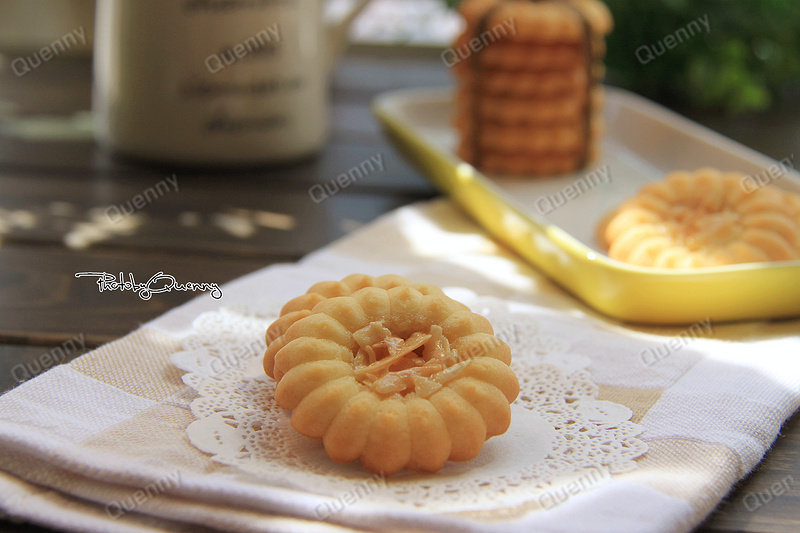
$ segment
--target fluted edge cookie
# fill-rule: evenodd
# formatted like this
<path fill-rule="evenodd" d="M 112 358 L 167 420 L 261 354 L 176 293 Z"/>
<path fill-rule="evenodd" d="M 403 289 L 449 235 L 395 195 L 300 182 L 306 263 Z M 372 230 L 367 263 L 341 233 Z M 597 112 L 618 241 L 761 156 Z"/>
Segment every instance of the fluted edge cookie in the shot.
<path fill-rule="evenodd" d="M 490 95 L 476 95 L 471 91 L 463 88 L 456 92 L 456 105 L 454 125 L 464 131 L 468 130 L 471 122 L 475 121 L 475 114 L 479 114 L 479 119 L 486 124 L 499 124 L 517 127 L 521 127 L 527 124 L 549 126 L 569 125 L 581 129 L 585 121 L 584 110 L 587 95 L 582 91 L 575 95 L 555 96 L 549 98 L 533 99 L 506 97 L 498 97 Z M 594 111 L 593 117 L 598 117 L 605 100 L 604 91 L 598 87 L 591 91 L 591 106 Z"/>
<path fill-rule="evenodd" d="M 513 20 L 516 27 L 513 40 L 524 42 L 579 42 L 583 40 L 584 30 L 582 16 L 588 24 L 592 34 L 600 36 L 608 34 L 612 30 L 613 20 L 610 12 L 604 3 L 593 0 L 570 0 L 531 2 L 487 0 L 464 0 L 458 8 L 469 27 L 474 27 L 489 13 L 484 25 L 489 28 L 502 24 L 506 21 Z"/>
<path fill-rule="evenodd" d="M 448 460 L 465 461 L 476 457 L 486 439 L 504 433 L 510 425 L 510 404 L 520 391 L 517 379 L 510 367 L 510 348 L 494 335 L 490 323 L 432 285 L 414 283 L 397 275 L 374 277 L 356 273 L 341 280 L 318 283 L 283 307 L 280 317 L 266 330 L 267 348 L 264 358 L 265 373 L 276 380 L 275 401 L 282 407 L 292 411 L 291 424 L 300 434 L 322 441 L 326 453 L 336 462 L 347 463 L 359 460 L 368 471 L 389 475 L 403 469 L 436 473 Z"/>
<path fill-rule="evenodd" d="M 611 258 L 638 265 L 666 268 L 688 268 L 709 267 L 741 263 L 800 259 L 800 197 L 770 185 L 753 190 L 745 186 L 746 175 L 734 172 L 724 173 L 712 168 L 704 168 L 693 172 L 672 172 L 663 181 L 646 185 L 634 197 L 627 201 L 600 226 L 598 237 Z"/>

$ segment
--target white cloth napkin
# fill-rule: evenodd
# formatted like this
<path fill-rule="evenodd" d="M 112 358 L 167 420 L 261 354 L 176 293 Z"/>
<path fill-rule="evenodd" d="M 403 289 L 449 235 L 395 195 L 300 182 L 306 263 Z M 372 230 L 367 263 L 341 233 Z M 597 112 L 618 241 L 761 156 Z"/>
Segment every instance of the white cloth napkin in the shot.
<path fill-rule="evenodd" d="M 294 265 L 275 265 L 226 284 L 220 302 L 205 295 L 169 312 L 126 337 L 47 372 L 0 397 L 0 511 L 15 518 L 70 531 L 321 531 L 336 531 L 342 528 L 492 531 L 686 532 L 703 520 L 730 488 L 758 463 L 800 401 L 800 320 L 723 325 L 699 324 L 692 328 L 635 328 L 615 323 L 595 314 L 489 238 L 446 200 L 401 208 Z M 405 513 L 369 507 L 368 502 L 343 510 L 324 524 L 314 512 L 322 500 L 312 492 L 255 482 L 241 471 L 214 463 L 188 443 L 184 430 L 194 419 L 187 407 L 190 391 L 180 380 L 181 372 L 169 364 L 169 355 L 181 349 L 180 339 L 191 332 L 192 321 L 204 311 L 241 306 L 268 314 L 319 280 L 339 279 L 355 271 L 374 275 L 393 273 L 448 287 L 465 287 L 478 294 L 519 301 L 549 309 L 566 322 L 582 321 L 592 333 L 590 371 L 602 397 L 630 407 L 650 450 L 637 461 L 638 468 L 571 497 L 550 511 L 522 506 L 486 513 Z M 649 353 L 641 351 L 641 340 L 651 341 Z"/>

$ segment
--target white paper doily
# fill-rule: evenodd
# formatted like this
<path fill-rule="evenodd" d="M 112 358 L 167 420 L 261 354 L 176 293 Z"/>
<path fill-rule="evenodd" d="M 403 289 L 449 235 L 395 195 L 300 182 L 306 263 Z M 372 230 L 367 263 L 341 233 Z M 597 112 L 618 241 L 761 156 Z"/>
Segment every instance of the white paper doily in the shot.
<path fill-rule="evenodd" d="M 340 499 L 344 495 L 369 493 L 368 504 L 392 508 L 430 509 L 439 512 L 503 508 L 534 500 L 547 509 L 565 499 L 567 482 L 588 491 L 617 473 L 635 469 L 635 459 L 647 451 L 647 445 L 637 437 L 644 429 L 628 421 L 633 413 L 625 406 L 596 399 L 597 387 L 586 370 L 591 360 L 587 355 L 570 352 L 570 339 L 543 336 L 538 319 L 522 306 L 491 298 L 476 298 L 460 292 L 457 298 L 491 320 L 497 334 L 512 347 L 512 367 L 520 379 L 521 393 L 512 407 L 512 422 L 508 433 L 488 440 L 476 460 L 448 464 L 437 474 L 400 473 L 384 480 L 364 471 L 357 463 L 342 466 L 328 459 L 321 444 L 300 435 L 290 427 L 289 412 L 278 407 L 273 400 L 274 382 L 263 373 L 264 331 L 274 317 L 253 316 L 243 311 L 223 310 L 201 314 L 193 323 L 193 333 L 183 340 L 184 351 L 172 355 L 172 363 L 187 372 L 182 380 L 198 393 L 190 408 L 197 418 L 186 430 L 191 443 L 223 464 L 238 467 L 262 482 Z M 355 500 L 353 507 L 368 503 Z"/>

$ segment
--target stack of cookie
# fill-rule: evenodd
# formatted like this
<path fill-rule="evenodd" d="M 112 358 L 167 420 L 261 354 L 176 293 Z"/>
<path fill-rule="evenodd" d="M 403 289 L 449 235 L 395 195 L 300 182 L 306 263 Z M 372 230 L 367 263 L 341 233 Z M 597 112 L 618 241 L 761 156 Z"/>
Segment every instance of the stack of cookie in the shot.
<path fill-rule="evenodd" d="M 459 8 L 467 26 L 443 59 L 452 66 L 458 81 L 455 124 L 460 135 L 459 156 L 482 170 L 496 174 L 537 176 L 568 173 L 581 169 L 596 156 L 601 129 L 602 90 L 598 82 L 603 77 L 604 36 L 611 30 L 612 18 L 606 6 L 597 0 L 464 0 Z"/>

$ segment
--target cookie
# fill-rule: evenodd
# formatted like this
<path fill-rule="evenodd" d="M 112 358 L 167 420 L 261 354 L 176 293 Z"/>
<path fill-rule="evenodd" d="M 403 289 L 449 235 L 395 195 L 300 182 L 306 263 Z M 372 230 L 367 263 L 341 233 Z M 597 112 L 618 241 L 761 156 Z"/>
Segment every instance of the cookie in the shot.
<path fill-rule="evenodd" d="M 800 197 L 769 185 L 750 191 L 744 186 L 746 175 L 732 172 L 726 173 L 706 168 L 692 172 L 675 172 L 668 175 L 663 181 L 645 186 L 632 198 L 623 204 L 600 228 L 600 239 L 611 258 L 638 265 L 666 268 L 686 268 L 709 267 L 741 263 L 800 259 Z"/>
<path fill-rule="evenodd" d="M 597 137 L 602 131 L 602 121 L 598 119 L 593 122 L 590 137 L 586 133 L 583 124 L 569 125 L 559 125 L 543 127 L 528 125 L 516 126 L 499 125 L 494 123 L 485 123 L 481 125 L 477 140 L 474 136 L 474 128 L 468 125 L 462 128 L 461 147 L 459 153 L 468 156 L 468 161 L 473 160 L 476 141 L 483 153 L 496 152 L 507 154 L 522 155 L 526 154 L 535 155 L 551 152 L 562 153 L 568 152 L 577 154 L 586 148 L 586 143 Z"/>
<path fill-rule="evenodd" d="M 603 103 L 601 91 L 596 91 L 595 86 L 604 73 L 602 58 L 605 52 L 603 37 L 611 28 L 611 18 L 607 8 L 595 0 L 571 0 L 528 2 L 505 0 L 465 0 L 459 7 L 467 26 L 455 43 L 455 50 L 469 50 L 472 54 L 463 54 L 453 70 L 460 88 L 457 92 L 454 121 L 460 136 L 458 153 L 479 169 L 505 173 L 519 172 L 530 175 L 578 170 L 591 159 L 600 132 L 600 111 Z"/>
<path fill-rule="evenodd" d="M 583 123 L 586 103 L 586 93 L 580 90 L 576 95 L 559 96 L 535 99 L 510 97 L 499 97 L 491 95 L 478 95 L 462 87 L 456 94 L 456 111 L 455 124 L 462 126 L 478 113 L 480 120 L 490 123 L 496 123 L 513 126 L 527 124 L 537 124 L 548 125 L 568 123 L 578 127 Z M 600 110 L 604 102 L 604 94 L 601 88 L 595 88 L 591 95 L 591 106 L 593 110 Z M 594 111 L 595 117 L 599 111 Z"/>
<path fill-rule="evenodd" d="M 596 147 L 592 146 L 587 156 L 582 151 L 575 153 L 548 153 L 516 155 L 512 154 L 487 152 L 483 155 L 481 167 L 484 172 L 497 176 L 526 178 L 530 177 L 571 173 L 579 170 L 596 159 L 599 151 Z M 468 161 L 469 154 L 466 150 L 458 154 L 464 159 Z"/>
<path fill-rule="evenodd" d="M 534 2 L 522 1 L 484 0 L 465 0 L 460 5 L 459 10 L 469 29 L 483 27 L 483 31 L 490 31 L 494 28 L 513 27 L 513 40 L 522 42 L 551 43 L 583 43 L 587 24 L 592 36 L 601 36 L 609 33 L 613 24 L 610 12 L 604 4 L 595 0 L 571 0 Z"/>
<path fill-rule="evenodd" d="M 307 293 L 288 302 L 266 334 L 268 346 L 264 359 L 265 373 L 276 380 L 275 400 L 281 407 L 291 410 L 291 425 L 301 434 L 321 441 L 330 459 L 345 464 L 359 460 L 366 470 L 388 476 L 403 469 L 430 472 L 439 471 L 448 460 L 463 461 L 475 458 L 488 438 L 504 433 L 510 425 L 510 404 L 519 393 L 519 382 L 510 367 L 510 348 L 493 334 L 491 323 L 462 304 L 447 297 L 439 288 L 392 275 L 376 277 L 354 274 L 338 282 L 321 282 L 311 287 Z"/>
<path fill-rule="evenodd" d="M 463 32 L 457 39 L 453 47 L 453 56 L 447 55 L 443 56 L 457 72 L 462 74 L 472 68 L 470 62 L 475 50 L 479 50 L 481 67 L 487 69 L 544 71 L 562 70 L 576 66 L 581 66 L 585 68 L 586 56 L 584 47 L 581 43 L 536 45 L 512 41 L 500 41 L 485 45 L 484 49 L 479 49 L 479 41 L 474 41 L 473 33 Z M 592 42 L 593 61 L 603 57 L 605 49 L 604 41 L 600 39 Z"/>
<path fill-rule="evenodd" d="M 605 73 L 605 67 L 601 64 L 593 64 L 591 77 L 584 66 L 574 66 L 559 70 L 537 71 L 493 69 L 487 68 L 482 70 L 480 76 L 470 69 L 454 69 L 459 85 L 482 94 L 503 95 L 536 98 L 569 93 L 586 92 L 590 86 L 602 79 Z"/>

